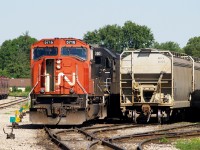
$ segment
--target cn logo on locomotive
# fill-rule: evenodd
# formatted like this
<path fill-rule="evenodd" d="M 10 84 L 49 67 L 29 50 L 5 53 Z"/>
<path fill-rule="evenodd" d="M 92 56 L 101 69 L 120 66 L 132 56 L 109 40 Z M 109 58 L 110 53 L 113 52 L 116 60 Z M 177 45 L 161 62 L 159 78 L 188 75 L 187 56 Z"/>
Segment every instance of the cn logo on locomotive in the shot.
<path fill-rule="evenodd" d="M 70 86 L 74 86 L 75 84 L 75 74 L 73 71 L 72 76 L 72 81 L 68 80 L 70 79 L 63 73 L 61 71 L 58 75 L 58 81 L 57 85 L 60 85 L 61 81 L 61 77 L 64 77 L 64 79 Z"/>

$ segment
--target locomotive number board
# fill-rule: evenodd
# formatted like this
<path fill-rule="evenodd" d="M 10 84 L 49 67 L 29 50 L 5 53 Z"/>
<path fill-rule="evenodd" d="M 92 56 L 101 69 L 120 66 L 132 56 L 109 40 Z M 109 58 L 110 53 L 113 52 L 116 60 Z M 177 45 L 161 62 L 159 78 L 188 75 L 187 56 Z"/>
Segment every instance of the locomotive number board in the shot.
<path fill-rule="evenodd" d="M 46 45 L 50 44 L 54 44 L 54 41 L 52 40 L 44 40 L 44 44 Z"/>
<path fill-rule="evenodd" d="M 66 44 L 76 44 L 76 41 L 74 40 L 66 40 Z"/>

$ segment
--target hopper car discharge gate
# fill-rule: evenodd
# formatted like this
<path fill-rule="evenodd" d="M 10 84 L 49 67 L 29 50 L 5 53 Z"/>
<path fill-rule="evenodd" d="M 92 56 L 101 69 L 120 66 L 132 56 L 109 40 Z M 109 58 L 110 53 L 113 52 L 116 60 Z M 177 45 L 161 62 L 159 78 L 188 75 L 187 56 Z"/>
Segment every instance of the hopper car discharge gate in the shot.
<path fill-rule="evenodd" d="M 159 124 L 162 120 L 164 121 L 168 121 L 173 109 L 178 108 L 184 108 L 190 106 L 189 95 L 194 89 L 194 61 L 192 57 L 182 54 L 173 53 L 169 51 L 160 51 L 153 49 L 140 49 L 142 50 L 128 51 L 123 51 L 120 57 L 120 106 L 123 114 L 129 118 L 133 119 L 133 122 L 137 122 L 137 118 L 143 118 L 148 122 L 151 117 L 157 117 Z M 187 86 L 192 87 L 183 94 L 181 93 L 179 94 L 177 89 L 184 85 L 180 82 L 184 82 L 177 79 L 180 74 L 185 72 L 180 72 L 186 68 L 190 71 L 190 79 Z M 187 91 L 188 95 L 183 96 Z M 181 68 L 186 67 L 180 71 Z M 186 90 L 188 89 L 186 86 Z"/>

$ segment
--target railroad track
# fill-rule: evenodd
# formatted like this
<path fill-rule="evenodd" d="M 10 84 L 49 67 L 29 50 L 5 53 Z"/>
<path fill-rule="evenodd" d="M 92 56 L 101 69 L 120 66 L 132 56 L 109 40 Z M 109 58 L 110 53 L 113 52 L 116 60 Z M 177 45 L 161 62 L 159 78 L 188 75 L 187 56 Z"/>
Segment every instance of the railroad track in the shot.
<path fill-rule="evenodd" d="M 194 124 L 182 125 L 174 127 L 164 128 L 166 129 L 161 129 L 153 131 L 139 133 L 122 136 L 114 137 L 107 140 L 111 142 L 112 143 L 114 143 L 122 147 L 127 147 L 124 149 L 137 149 L 142 150 L 144 146 L 145 145 L 153 141 L 169 138 L 176 138 L 182 136 L 182 137 L 186 136 L 195 135 L 200 135 L 200 124 L 196 124 L 196 123 Z M 183 130 L 188 130 L 186 131 L 181 131 Z M 191 129 L 194 128 L 196 129 Z"/>
<path fill-rule="evenodd" d="M 2 109 L 13 105 L 17 105 L 16 104 L 24 102 L 28 100 L 27 98 L 17 98 L 19 99 L 12 100 L 8 102 L 2 103 L 0 105 L 0 109 Z"/>
<path fill-rule="evenodd" d="M 130 125 L 126 124 L 108 125 L 93 127 L 85 127 L 69 129 L 50 129 L 46 127 L 44 128 L 50 136 L 53 141 L 63 149 L 69 150 L 74 149 L 104 149 L 108 150 L 113 149 L 121 150 L 130 149 L 137 149 L 142 150 L 144 146 L 150 142 L 158 141 L 164 138 L 175 138 L 189 136 L 195 136 L 200 135 L 200 124 L 192 123 L 185 125 L 178 125 L 173 127 L 169 127 L 162 129 L 137 133 L 121 135 L 122 131 L 126 133 L 132 130 L 137 130 L 137 128 L 144 128 L 148 125 L 138 125 L 134 124 Z M 117 134 L 118 131 L 120 131 L 120 135 Z M 115 133 L 117 136 L 113 136 Z"/>
<path fill-rule="evenodd" d="M 167 134 L 166 133 L 164 134 L 160 133 L 162 134 L 155 134 L 153 138 L 152 137 L 148 139 L 144 140 L 143 141 L 139 143 L 137 148 L 138 150 L 142 150 L 144 149 L 143 147 L 147 144 L 151 142 L 160 141 L 158 140 L 167 139 L 172 139 L 182 137 L 188 137 L 195 136 L 195 137 L 200 135 L 200 129 L 196 129 L 198 130 L 194 130 L 182 132 L 174 132 Z"/>
<path fill-rule="evenodd" d="M 72 149 L 91 149 L 91 147 L 98 146 L 94 148 L 96 149 L 120 149 L 120 147 L 116 146 L 116 145 L 109 142 L 102 138 L 103 139 L 98 138 L 95 134 L 98 132 L 106 132 L 110 130 L 112 130 L 110 131 L 134 127 L 139 126 L 137 125 L 123 125 L 117 124 L 115 125 L 108 125 L 96 127 L 87 127 L 70 129 L 66 129 L 62 130 L 54 131 L 48 128 L 45 128 L 45 129 L 55 143 L 56 143 L 63 149 L 69 150 Z"/>

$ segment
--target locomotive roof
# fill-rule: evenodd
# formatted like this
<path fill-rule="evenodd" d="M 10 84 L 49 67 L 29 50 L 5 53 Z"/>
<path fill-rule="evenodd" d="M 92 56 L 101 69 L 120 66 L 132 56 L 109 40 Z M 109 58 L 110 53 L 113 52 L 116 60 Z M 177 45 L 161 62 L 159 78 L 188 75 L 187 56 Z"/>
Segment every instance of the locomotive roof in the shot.
<path fill-rule="evenodd" d="M 117 58 L 117 57 L 116 53 L 111 50 L 107 49 L 108 48 L 99 47 L 95 47 L 92 49 L 96 50 L 105 51 L 110 55 L 115 58 Z"/>

